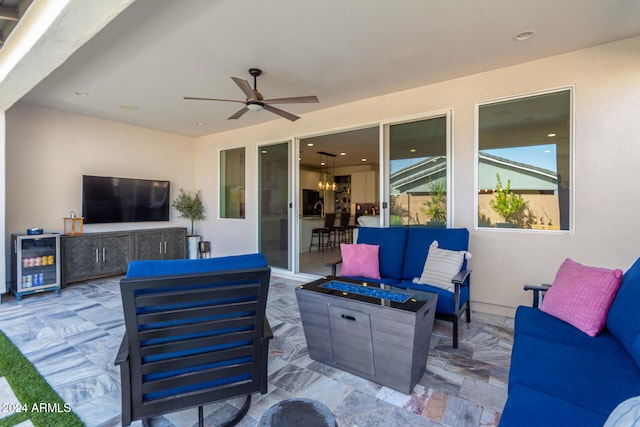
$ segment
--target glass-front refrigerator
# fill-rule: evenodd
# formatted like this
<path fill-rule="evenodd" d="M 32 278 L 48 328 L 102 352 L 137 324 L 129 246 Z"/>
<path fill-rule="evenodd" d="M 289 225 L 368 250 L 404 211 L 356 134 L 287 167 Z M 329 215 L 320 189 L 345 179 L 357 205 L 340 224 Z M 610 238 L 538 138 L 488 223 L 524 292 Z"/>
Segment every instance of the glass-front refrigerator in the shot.
<path fill-rule="evenodd" d="M 12 273 L 11 290 L 17 300 L 21 300 L 22 296 L 47 291 L 60 292 L 61 277 L 60 264 L 60 234 L 41 234 L 37 235 L 19 234 L 12 234 L 12 241 L 13 248 L 12 255 Z"/>

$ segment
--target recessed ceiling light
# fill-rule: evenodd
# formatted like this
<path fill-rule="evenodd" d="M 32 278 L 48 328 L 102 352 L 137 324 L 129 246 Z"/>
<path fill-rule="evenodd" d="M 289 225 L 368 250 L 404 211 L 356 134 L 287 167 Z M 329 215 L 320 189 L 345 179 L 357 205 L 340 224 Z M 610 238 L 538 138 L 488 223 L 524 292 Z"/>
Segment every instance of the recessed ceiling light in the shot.
<path fill-rule="evenodd" d="M 361 160 L 362 162 L 366 162 L 368 160 L 366 158 L 362 158 Z"/>
<path fill-rule="evenodd" d="M 261 150 L 261 153 L 264 154 L 265 154 L 269 152 L 266 150 Z"/>
<path fill-rule="evenodd" d="M 134 111 L 138 110 L 138 107 L 134 105 L 128 104 L 120 104 L 119 107 L 120 108 L 124 110 L 130 111 Z"/>
<path fill-rule="evenodd" d="M 90 95 L 88 92 L 80 91 L 78 91 L 74 93 L 76 96 L 87 97 Z"/>
<path fill-rule="evenodd" d="M 325 166 L 325 162 L 321 162 L 320 164 L 321 166 Z"/>
<path fill-rule="evenodd" d="M 555 137 L 556 135 L 556 133 L 550 133 L 546 136 L 551 137 Z"/>
<path fill-rule="evenodd" d="M 414 148 L 410 149 L 411 154 L 412 153 L 415 153 L 417 151 L 415 150 L 417 149 Z"/>
<path fill-rule="evenodd" d="M 514 36 L 513 39 L 515 41 L 523 41 L 527 40 L 531 38 L 535 35 L 535 31 L 531 30 L 527 30 L 519 33 Z"/>
<path fill-rule="evenodd" d="M 311 147 L 315 145 L 312 143 L 307 143 L 307 146 Z"/>
<path fill-rule="evenodd" d="M 340 154 L 341 156 L 345 156 L 346 154 L 346 152 L 341 152 Z"/>
<path fill-rule="evenodd" d="M 199 126 L 203 126 L 205 124 L 202 122 L 195 122 L 195 125 Z"/>

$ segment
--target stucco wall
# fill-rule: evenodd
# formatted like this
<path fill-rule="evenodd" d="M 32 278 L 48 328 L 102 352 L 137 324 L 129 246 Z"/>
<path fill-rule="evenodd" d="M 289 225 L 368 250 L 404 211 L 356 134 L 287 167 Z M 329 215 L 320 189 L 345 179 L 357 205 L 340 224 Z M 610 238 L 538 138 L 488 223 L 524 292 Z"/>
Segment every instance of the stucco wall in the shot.
<path fill-rule="evenodd" d="M 85 173 L 171 180 L 173 195 L 181 187 L 202 190 L 208 218 L 196 230 L 212 241 L 212 255 L 233 254 L 257 250 L 257 146 L 332 131 L 379 124 L 449 108 L 453 109 L 452 168 L 453 226 L 470 228 L 471 232 L 472 299 L 476 310 L 512 315 L 514 306 L 530 303 L 530 296 L 521 291 L 524 283 L 551 282 L 558 267 L 567 256 L 586 264 L 627 269 L 640 253 L 636 244 L 640 233 L 635 222 L 640 203 L 637 192 L 640 176 L 640 37 L 610 44 L 322 110 L 308 114 L 296 123 L 278 119 L 259 125 L 194 139 L 18 103 L 7 112 L 6 173 L 6 234 L 37 225 L 51 231 L 62 229 L 62 218 L 72 209 L 81 210 L 81 175 Z M 508 230 L 474 230 L 474 220 L 476 215 L 475 116 L 478 102 L 563 87 L 575 84 L 575 178 L 572 189 L 575 200 L 573 232 L 546 233 Z M 246 219 L 218 219 L 219 150 L 246 146 Z M 123 226 L 91 226 L 91 230 Z M 175 224 L 188 225 L 180 220 L 171 220 Z M 135 228 L 143 224 L 126 224 Z"/>
<path fill-rule="evenodd" d="M 521 290 L 524 283 L 551 282 L 560 263 L 567 257 L 586 264 L 627 269 L 638 256 L 636 216 L 640 203 L 636 188 L 640 182 L 640 55 L 640 37 L 618 42 L 366 100 L 314 112 L 293 123 L 278 120 L 238 130 L 197 138 L 195 146 L 195 187 L 203 189 L 206 201 L 215 213 L 217 206 L 217 155 L 219 149 L 247 145 L 247 219 L 238 221 L 213 218 L 203 225 L 204 233 L 212 236 L 214 251 L 235 253 L 257 249 L 256 225 L 257 145 L 329 131 L 378 123 L 448 108 L 453 108 L 453 226 L 471 229 L 470 248 L 474 256 L 470 264 L 473 269 L 472 296 L 477 310 L 513 315 L 514 306 L 530 303 L 530 297 Z M 476 104 L 485 101 L 563 87 L 575 85 L 575 178 L 572 189 L 575 200 L 573 232 L 535 232 L 474 229 L 476 190 L 475 186 Z M 226 245 L 215 245 L 216 240 Z"/>
<path fill-rule="evenodd" d="M 83 174 L 137 178 L 170 180 L 172 199 L 181 187 L 189 190 L 193 189 L 193 139 L 181 136 L 44 108 L 19 103 L 7 111 L 6 174 L 6 233 L 24 233 L 27 228 L 41 226 L 47 231 L 62 232 L 64 219 L 72 209 L 80 216 L 82 210 L 81 191 Z M 187 226 L 187 222 L 177 218 L 176 211 L 171 209 L 171 222 L 86 225 L 84 231 L 94 231 L 141 228 L 176 225 Z"/>

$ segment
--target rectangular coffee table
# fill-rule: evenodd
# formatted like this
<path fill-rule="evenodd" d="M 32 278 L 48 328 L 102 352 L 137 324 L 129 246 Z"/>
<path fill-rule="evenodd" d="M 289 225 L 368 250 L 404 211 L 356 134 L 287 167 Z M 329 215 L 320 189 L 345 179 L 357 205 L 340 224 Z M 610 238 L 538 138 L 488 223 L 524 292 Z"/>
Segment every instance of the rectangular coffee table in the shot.
<path fill-rule="evenodd" d="M 425 292 L 414 293 L 409 289 L 363 282 L 337 277 L 327 277 L 300 286 L 295 289 L 309 353 L 311 358 L 387 386 L 406 394 L 410 394 L 415 385 L 423 375 L 426 367 L 437 299 L 437 294 Z"/>

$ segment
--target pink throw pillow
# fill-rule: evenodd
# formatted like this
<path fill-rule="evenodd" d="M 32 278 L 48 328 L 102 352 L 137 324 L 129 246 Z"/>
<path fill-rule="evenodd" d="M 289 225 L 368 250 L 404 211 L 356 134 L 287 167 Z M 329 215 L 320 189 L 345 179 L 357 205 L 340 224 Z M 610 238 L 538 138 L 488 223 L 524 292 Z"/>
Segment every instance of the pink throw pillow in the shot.
<path fill-rule="evenodd" d="M 559 268 L 551 288 L 547 291 L 541 306 L 541 310 L 570 324 L 592 337 L 597 335 L 604 326 L 608 312 L 620 284 L 623 272 L 619 269 L 612 270 L 603 268 L 585 266 L 567 258 Z"/>
<path fill-rule="evenodd" d="M 379 266 L 379 245 L 359 244 L 347 244 L 341 243 L 340 247 L 342 258 L 342 263 L 341 276 L 362 277 L 376 279 L 380 279 Z"/>

